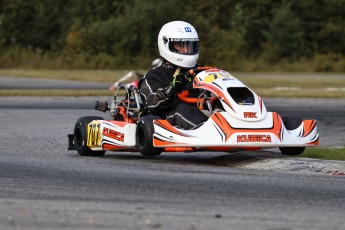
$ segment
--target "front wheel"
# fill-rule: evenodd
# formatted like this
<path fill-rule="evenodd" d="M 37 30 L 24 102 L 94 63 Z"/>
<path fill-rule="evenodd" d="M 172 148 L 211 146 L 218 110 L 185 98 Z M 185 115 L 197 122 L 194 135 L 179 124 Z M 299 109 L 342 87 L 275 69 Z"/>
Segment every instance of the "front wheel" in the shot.
<path fill-rule="evenodd" d="M 86 117 L 82 117 L 78 119 L 75 125 L 74 132 L 74 142 L 75 148 L 79 154 L 79 155 L 84 156 L 103 156 L 105 153 L 105 151 L 94 151 L 90 149 L 87 145 L 88 125 L 88 124 L 94 120 L 103 120 L 103 118 L 102 117 L 92 116 L 88 116 Z"/>
<path fill-rule="evenodd" d="M 163 148 L 157 148 L 153 146 L 153 139 L 154 129 L 153 122 L 155 119 L 159 119 L 159 117 L 155 116 L 144 116 L 138 121 L 136 131 L 136 141 L 137 147 L 142 155 L 147 156 L 155 156 L 160 155 L 163 150 Z"/>
<path fill-rule="evenodd" d="M 287 130 L 293 130 L 299 127 L 303 121 L 304 120 L 300 117 L 282 117 L 283 122 Z M 305 147 L 279 147 L 280 150 L 283 155 L 288 155 L 292 156 L 295 155 L 299 155 L 303 153 L 305 149 Z"/>

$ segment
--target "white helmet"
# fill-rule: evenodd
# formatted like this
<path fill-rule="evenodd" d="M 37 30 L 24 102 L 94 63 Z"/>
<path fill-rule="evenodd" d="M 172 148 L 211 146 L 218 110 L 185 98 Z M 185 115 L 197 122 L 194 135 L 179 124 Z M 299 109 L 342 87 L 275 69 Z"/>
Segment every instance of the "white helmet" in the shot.
<path fill-rule="evenodd" d="M 197 32 L 194 27 L 190 24 L 186 22 L 180 21 L 174 21 L 166 24 L 162 27 L 159 33 L 158 38 L 158 45 L 160 56 L 171 63 L 178 66 L 186 68 L 191 68 L 195 66 L 199 55 L 198 48 L 199 38 Z M 178 45 L 176 44 L 187 47 L 188 52 L 184 53 L 180 52 L 173 46 Z"/>

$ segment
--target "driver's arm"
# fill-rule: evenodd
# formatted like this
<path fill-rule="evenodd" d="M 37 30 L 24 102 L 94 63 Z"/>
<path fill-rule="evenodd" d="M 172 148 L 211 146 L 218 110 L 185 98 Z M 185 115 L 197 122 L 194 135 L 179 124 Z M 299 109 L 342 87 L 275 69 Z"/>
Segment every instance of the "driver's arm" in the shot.
<path fill-rule="evenodd" d="M 152 77 L 148 77 L 144 79 L 140 86 L 140 93 L 147 108 L 154 114 L 158 113 L 165 110 L 170 107 L 172 102 L 173 98 L 168 95 L 164 92 L 165 88 L 162 84 L 162 83 L 158 81 L 154 78 Z"/>

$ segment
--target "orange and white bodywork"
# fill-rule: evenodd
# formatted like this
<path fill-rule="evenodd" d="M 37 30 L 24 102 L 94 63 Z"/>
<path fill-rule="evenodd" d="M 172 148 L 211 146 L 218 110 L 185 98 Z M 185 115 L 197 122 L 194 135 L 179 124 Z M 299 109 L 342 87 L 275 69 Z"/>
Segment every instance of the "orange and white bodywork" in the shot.
<path fill-rule="evenodd" d="M 300 127 L 294 130 L 287 130 L 284 125 L 280 116 L 276 113 L 269 112 L 264 119 L 248 124 L 244 121 L 238 122 L 238 120 L 226 112 L 215 112 L 207 122 L 195 129 L 189 130 L 182 130 L 172 126 L 165 120 L 158 120 L 154 121 L 155 132 L 153 141 L 154 147 L 229 147 L 233 148 L 242 147 L 257 147 L 268 148 L 279 147 L 314 146 L 318 145 L 319 137 L 315 120 L 304 120 Z"/>
<path fill-rule="evenodd" d="M 165 120 L 158 120 L 154 121 L 154 127 L 155 131 L 154 135 L 153 144 L 156 147 L 228 147 L 234 148 L 241 147 L 261 147 L 310 146 L 314 146 L 318 145 L 319 137 L 315 120 L 304 120 L 302 124 L 297 128 L 293 130 L 287 130 L 283 123 L 282 118 L 275 112 L 267 112 L 266 108 L 260 97 L 240 81 L 227 72 L 219 69 L 209 69 L 198 74 L 194 79 L 193 88 L 201 88 L 212 92 L 214 96 L 218 97 L 223 107 L 224 111 L 220 112 L 214 112 L 207 121 L 198 127 L 191 130 L 185 130 L 174 127 Z"/>
<path fill-rule="evenodd" d="M 136 145 L 136 123 L 131 123 L 119 121 L 95 120 L 88 125 L 88 131 L 87 146 L 91 149 L 95 151 L 106 150 L 119 150 L 123 149 L 132 148 Z"/>

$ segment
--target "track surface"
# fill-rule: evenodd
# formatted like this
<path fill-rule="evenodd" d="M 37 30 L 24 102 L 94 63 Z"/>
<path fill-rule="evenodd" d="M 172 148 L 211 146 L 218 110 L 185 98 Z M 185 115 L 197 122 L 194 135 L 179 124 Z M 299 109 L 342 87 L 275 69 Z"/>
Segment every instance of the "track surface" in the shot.
<path fill-rule="evenodd" d="M 0 229 L 271 229 L 345 229 L 345 177 L 310 173 L 279 172 L 273 169 L 264 170 L 246 169 L 236 164 L 244 165 L 261 157 L 276 159 L 283 157 L 275 151 L 263 151 L 256 153 L 227 154 L 223 153 L 167 153 L 155 158 L 145 158 L 136 153 L 108 153 L 102 158 L 85 158 L 78 155 L 73 151 L 67 151 L 67 133 L 71 133 L 75 122 L 82 115 L 100 115 L 100 112 L 90 110 L 93 98 L 0 98 L 1 143 L 0 174 Z M 340 146 L 344 143 L 344 112 L 344 102 L 340 100 L 297 101 L 278 99 L 265 100 L 268 108 L 287 115 L 291 114 L 318 119 L 322 145 Z"/>

